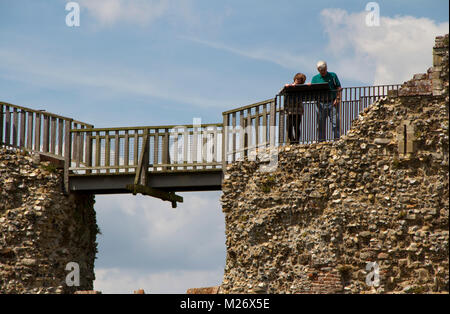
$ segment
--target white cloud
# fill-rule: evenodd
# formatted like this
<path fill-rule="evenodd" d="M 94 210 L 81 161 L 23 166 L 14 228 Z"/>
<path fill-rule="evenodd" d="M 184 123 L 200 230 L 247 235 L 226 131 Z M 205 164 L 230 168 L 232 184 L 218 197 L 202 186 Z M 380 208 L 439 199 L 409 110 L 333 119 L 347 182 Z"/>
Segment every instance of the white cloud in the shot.
<path fill-rule="evenodd" d="M 345 73 L 347 79 L 356 80 L 375 85 L 381 84 L 402 83 L 412 78 L 414 73 L 424 73 L 432 64 L 432 49 L 435 37 L 448 32 L 449 22 L 439 23 L 427 18 L 419 18 L 410 16 L 380 17 L 380 26 L 368 27 L 365 22 L 368 12 L 350 13 L 341 9 L 326 9 L 321 12 L 322 23 L 329 38 L 328 50 L 335 56 L 335 72 Z"/>
<path fill-rule="evenodd" d="M 206 271 L 172 271 L 168 272 L 164 271 L 151 273 L 124 268 L 100 268 L 95 270 L 96 279 L 94 282 L 94 289 L 105 294 L 132 294 L 135 290 L 142 289 L 148 294 L 184 294 L 190 288 L 194 288 L 216 286 L 221 284 L 223 276 L 223 268 L 218 268 L 214 270 Z"/>

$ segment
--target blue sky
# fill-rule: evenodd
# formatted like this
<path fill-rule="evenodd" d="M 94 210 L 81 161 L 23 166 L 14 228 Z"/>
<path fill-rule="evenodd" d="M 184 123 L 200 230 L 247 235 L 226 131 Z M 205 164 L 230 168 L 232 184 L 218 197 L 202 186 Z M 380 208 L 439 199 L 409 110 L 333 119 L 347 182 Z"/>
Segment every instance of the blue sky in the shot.
<path fill-rule="evenodd" d="M 43 109 L 102 127 L 179 124 L 192 123 L 193 118 L 200 117 L 203 123 L 221 122 L 223 111 L 270 98 L 298 72 L 306 73 L 308 82 L 316 74 L 315 63 L 321 59 L 327 60 L 329 70 L 337 73 L 343 86 L 357 86 L 390 83 L 402 83 L 417 73 L 425 72 L 432 64 L 431 51 L 435 36 L 448 33 L 448 0 L 417 1 L 377 1 L 381 17 L 379 26 L 369 27 L 365 22 L 367 1 L 279 1 L 111 0 L 80 0 L 80 27 L 67 27 L 65 0 L 0 0 L 0 100 L 37 109 Z M 225 260 L 224 217 L 220 209 L 219 192 L 181 193 L 186 201 L 175 210 L 169 204 L 156 199 L 128 196 L 97 196 L 96 210 L 102 234 L 99 238 L 99 252 L 96 264 L 96 289 L 108 292 L 130 293 L 134 289 L 143 288 L 155 293 L 185 292 L 186 288 L 221 284 Z"/>

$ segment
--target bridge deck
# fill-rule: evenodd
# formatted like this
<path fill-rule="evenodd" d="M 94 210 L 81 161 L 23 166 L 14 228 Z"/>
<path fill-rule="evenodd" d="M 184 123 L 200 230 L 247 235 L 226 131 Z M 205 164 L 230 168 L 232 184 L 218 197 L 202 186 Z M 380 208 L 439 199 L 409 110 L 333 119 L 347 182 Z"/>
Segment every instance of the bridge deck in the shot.
<path fill-rule="evenodd" d="M 161 190 L 174 192 L 195 191 L 204 191 L 221 190 L 221 185 L 223 174 L 222 169 L 204 169 L 206 170 L 161 172 L 149 173 L 147 181 L 147 186 Z M 70 191 L 85 192 L 96 194 L 107 194 L 130 193 L 126 186 L 133 183 L 135 179 L 135 174 L 98 174 L 82 175 L 70 174 Z"/>

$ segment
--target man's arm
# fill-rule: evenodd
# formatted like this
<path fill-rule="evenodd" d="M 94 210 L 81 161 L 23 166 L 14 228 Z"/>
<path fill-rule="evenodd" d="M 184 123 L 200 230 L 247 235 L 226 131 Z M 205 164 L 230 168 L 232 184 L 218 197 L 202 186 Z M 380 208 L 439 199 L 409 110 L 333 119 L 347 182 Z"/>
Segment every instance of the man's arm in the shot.
<path fill-rule="evenodd" d="M 340 103 L 342 94 L 342 88 L 339 80 L 336 74 L 335 75 L 336 83 L 335 81 L 336 89 L 336 98 L 333 103 L 333 105 L 337 106 Z"/>
<path fill-rule="evenodd" d="M 337 89 L 336 96 L 335 101 L 334 99 L 333 105 L 337 106 L 337 104 L 338 106 L 341 100 L 342 91 L 342 87 L 338 87 Z"/>

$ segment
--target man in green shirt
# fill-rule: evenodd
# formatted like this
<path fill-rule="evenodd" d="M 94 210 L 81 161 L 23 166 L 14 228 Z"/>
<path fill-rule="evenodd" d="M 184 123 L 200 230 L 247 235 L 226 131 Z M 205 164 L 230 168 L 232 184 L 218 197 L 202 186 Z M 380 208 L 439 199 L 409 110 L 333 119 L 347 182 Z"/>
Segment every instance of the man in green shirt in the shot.
<path fill-rule="evenodd" d="M 311 82 L 312 84 L 319 83 L 328 83 L 331 90 L 327 101 L 318 102 L 317 114 L 318 128 L 319 142 L 325 141 L 325 129 L 327 117 L 330 117 L 333 135 L 335 140 L 339 139 L 340 135 L 339 120 L 339 106 L 342 88 L 337 75 L 333 72 L 327 72 L 327 65 L 325 61 L 318 61 L 317 67 L 319 74 L 313 77 Z"/>

